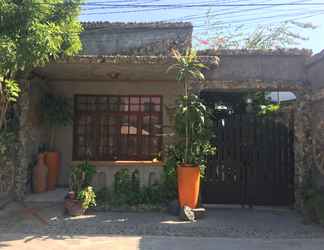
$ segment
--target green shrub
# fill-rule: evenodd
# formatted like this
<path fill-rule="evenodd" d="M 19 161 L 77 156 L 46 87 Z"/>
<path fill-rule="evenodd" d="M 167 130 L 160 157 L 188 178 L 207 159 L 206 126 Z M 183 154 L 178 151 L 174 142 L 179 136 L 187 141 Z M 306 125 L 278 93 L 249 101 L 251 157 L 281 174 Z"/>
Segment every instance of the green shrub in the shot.
<path fill-rule="evenodd" d="M 88 161 L 84 161 L 84 162 L 78 165 L 71 168 L 70 183 L 70 190 L 74 192 L 75 193 L 78 200 L 81 201 L 83 209 L 88 209 L 88 208 L 96 205 L 96 195 L 91 185 L 90 186 L 92 178 L 96 172 L 95 166 L 90 164 Z"/>
<path fill-rule="evenodd" d="M 80 192 L 82 189 L 90 185 L 92 179 L 96 172 L 95 166 L 91 164 L 87 161 L 84 161 L 84 162 L 78 165 L 74 166 L 71 167 L 70 184 L 70 189 L 76 193 Z"/>
<path fill-rule="evenodd" d="M 176 190 L 170 175 L 165 174 L 162 183 L 143 187 L 140 184 L 139 175 L 139 171 L 135 169 L 132 173 L 127 169 L 120 169 L 114 176 L 113 190 L 106 188 L 97 191 L 97 199 L 99 204 L 107 204 L 113 207 L 133 206 L 142 205 L 148 205 L 157 206 L 165 204 L 170 200 L 174 198 L 176 194 L 174 191 Z M 169 182 L 173 184 L 169 184 Z"/>
<path fill-rule="evenodd" d="M 323 224 L 324 226 L 324 195 L 323 191 L 317 188 L 313 187 L 306 190 L 304 196 L 304 213 L 305 215 L 307 220 L 311 222 Z"/>
<path fill-rule="evenodd" d="M 86 187 L 82 189 L 82 190 L 78 192 L 77 197 L 78 200 L 81 201 L 82 205 L 82 208 L 87 209 L 93 206 L 96 206 L 96 195 L 92 187 L 90 186 L 86 186 Z"/>

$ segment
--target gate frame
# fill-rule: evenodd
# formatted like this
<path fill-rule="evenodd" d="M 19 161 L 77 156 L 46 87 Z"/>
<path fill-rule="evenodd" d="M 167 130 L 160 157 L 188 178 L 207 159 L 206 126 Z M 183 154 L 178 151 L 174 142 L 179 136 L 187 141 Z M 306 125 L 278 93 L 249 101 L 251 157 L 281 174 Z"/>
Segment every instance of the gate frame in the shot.
<path fill-rule="evenodd" d="M 313 147 L 311 113 L 312 93 L 311 87 L 309 83 L 305 81 L 286 81 L 288 80 L 276 81 L 248 80 L 222 81 L 220 80 L 207 80 L 202 83 L 198 82 L 192 82 L 193 93 L 194 92 L 198 94 L 202 91 L 234 92 L 239 91 L 239 92 L 254 91 L 289 91 L 295 94 L 296 98 L 296 102 L 293 104 L 292 108 L 294 115 L 294 175 L 294 185 L 295 201 L 294 208 L 303 209 L 303 189 L 304 183 L 311 171 L 313 166 Z"/>

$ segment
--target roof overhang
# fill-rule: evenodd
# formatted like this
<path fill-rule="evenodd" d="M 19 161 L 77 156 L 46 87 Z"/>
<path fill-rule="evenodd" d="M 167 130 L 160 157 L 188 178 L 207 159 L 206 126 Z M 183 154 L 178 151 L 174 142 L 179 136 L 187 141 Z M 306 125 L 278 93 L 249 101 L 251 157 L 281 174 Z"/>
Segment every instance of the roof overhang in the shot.
<path fill-rule="evenodd" d="M 87 55 L 85 56 L 76 56 L 60 60 L 48 65 L 45 67 L 36 69 L 35 73 L 49 80 L 175 80 L 175 71 L 167 73 L 167 69 L 176 61 L 172 56 L 123 56 L 119 55 L 113 56 L 97 56 Z M 205 64 L 211 67 L 217 66 L 218 62 L 218 56 L 200 56 L 200 60 Z"/>

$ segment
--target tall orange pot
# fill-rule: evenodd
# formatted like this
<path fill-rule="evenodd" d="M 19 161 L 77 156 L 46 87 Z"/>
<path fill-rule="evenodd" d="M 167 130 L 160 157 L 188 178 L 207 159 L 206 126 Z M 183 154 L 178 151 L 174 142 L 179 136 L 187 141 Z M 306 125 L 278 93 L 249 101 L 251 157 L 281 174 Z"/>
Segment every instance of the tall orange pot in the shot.
<path fill-rule="evenodd" d="M 58 180 L 60 164 L 60 160 L 59 153 L 57 152 L 46 152 L 45 162 L 48 168 L 48 190 L 54 190 L 56 187 Z"/>
<path fill-rule="evenodd" d="M 36 193 L 45 192 L 47 189 L 48 168 L 47 167 L 45 164 L 45 154 L 42 154 L 42 153 L 38 155 L 38 160 L 36 165 L 33 169 L 33 191 Z"/>
<path fill-rule="evenodd" d="M 191 207 L 189 208 L 196 208 L 198 204 L 199 195 L 200 183 L 200 167 L 197 165 L 182 164 L 177 167 L 178 190 L 179 200 L 180 205 L 181 209 L 184 205 Z"/>

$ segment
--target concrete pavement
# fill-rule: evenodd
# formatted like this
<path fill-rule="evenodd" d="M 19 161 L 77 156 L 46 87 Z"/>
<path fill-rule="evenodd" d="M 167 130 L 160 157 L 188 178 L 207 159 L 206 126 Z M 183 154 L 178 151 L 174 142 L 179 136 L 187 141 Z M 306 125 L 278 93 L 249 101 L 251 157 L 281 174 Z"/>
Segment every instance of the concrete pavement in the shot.
<path fill-rule="evenodd" d="M 63 250 L 111 250 L 165 250 L 219 250 L 278 250 L 324 250 L 324 239 L 279 239 L 275 240 L 253 239 L 214 238 L 176 237 L 151 236 L 135 237 L 131 236 L 129 237 L 125 236 L 121 237 L 111 236 L 75 236 L 71 237 L 67 236 L 39 236 L 12 234 L 2 234 L 0 237 L 0 249 L 7 250 Z"/>

